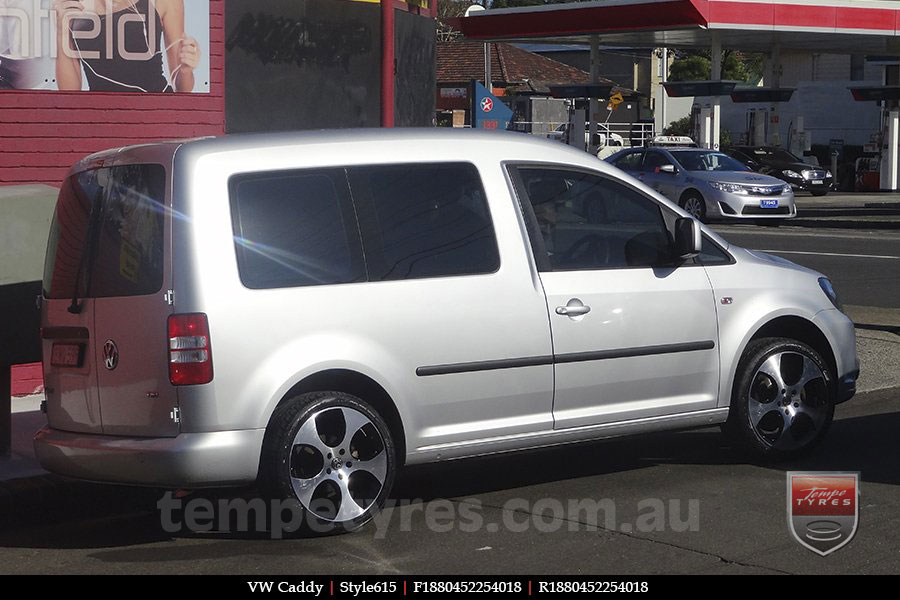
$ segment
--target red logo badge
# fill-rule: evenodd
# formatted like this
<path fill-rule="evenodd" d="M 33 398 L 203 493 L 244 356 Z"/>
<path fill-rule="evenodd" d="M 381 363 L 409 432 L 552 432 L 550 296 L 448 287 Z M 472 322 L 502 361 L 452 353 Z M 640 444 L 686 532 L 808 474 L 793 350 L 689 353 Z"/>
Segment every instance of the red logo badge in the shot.
<path fill-rule="evenodd" d="M 805 547 L 823 556 L 832 553 L 848 543 L 856 533 L 858 522 L 858 500 L 859 496 L 858 473 L 812 472 L 787 472 L 788 526 L 794 538 Z"/>
<path fill-rule="evenodd" d="M 490 112 L 493 107 L 493 102 L 490 98 L 486 97 L 481 100 L 481 109 L 485 112 Z"/>

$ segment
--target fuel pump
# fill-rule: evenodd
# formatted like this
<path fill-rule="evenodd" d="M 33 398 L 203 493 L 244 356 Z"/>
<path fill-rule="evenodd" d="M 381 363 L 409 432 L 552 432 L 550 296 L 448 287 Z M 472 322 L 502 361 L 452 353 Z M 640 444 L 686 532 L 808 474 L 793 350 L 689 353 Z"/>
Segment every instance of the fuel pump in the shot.
<path fill-rule="evenodd" d="M 789 132 L 789 151 L 796 156 L 802 156 L 811 150 L 811 141 L 809 133 L 805 130 L 804 117 L 799 114 L 792 123 Z"/>
<path fill-rule="evenodd" d="M 747 124 L 746 137 L 748 145 L 757 146 L 763 146 L 767 145 L 769 113 L 768 109 L 758 108 L 752 108 L 747 111 Z"/>
<path fill-rule="evenodd" d="M 882 110 L 882 119 L 880 153 L 880 190 L 898 190 L 898 159 L 900 155 L 900 110 L 897 105 L 897 101 L 885 101 Z"/>

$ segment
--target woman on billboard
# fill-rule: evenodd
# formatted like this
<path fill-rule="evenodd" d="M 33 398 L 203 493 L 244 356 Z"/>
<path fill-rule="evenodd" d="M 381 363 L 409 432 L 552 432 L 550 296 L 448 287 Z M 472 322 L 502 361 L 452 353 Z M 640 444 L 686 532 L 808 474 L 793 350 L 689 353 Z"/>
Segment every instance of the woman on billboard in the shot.
<path fill-rule="evenodd" d="M 57 42 L 56 77 L 59 90 L 81 90 L 84 77 L 90 91 L 191 92 L 195 88 L 194 72 L 200 61 L 200 48 L 196 39 L 185 34 L 185 0 L 54 0 L 57 22 Z M 168 73 L 164 72 L 163 53 L 166 57 Z"/>

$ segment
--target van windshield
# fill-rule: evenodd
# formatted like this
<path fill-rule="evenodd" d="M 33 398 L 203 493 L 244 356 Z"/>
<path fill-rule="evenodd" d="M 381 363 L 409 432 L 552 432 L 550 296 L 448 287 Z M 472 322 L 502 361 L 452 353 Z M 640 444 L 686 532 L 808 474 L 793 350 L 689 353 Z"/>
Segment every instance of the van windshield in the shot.
<path fill-rule="evenodd" d="M 69 177 L 62 186 L 49 236 L 43 282 L 44 296 L 50 299 L 144 295 L 158 292 L 162 288 L 165 169 L 160 165 L 126 165 L 85 171 Z"/>

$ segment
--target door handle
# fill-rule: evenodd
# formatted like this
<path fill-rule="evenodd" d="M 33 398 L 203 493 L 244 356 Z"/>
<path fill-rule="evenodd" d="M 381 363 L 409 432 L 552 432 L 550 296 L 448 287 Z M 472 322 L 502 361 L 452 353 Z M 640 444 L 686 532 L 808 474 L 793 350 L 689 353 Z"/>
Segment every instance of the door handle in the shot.
<path fill-rule="evenodd" d="M 571 299 L 566 306 L 560 306 L 555 309 L 555 312 L 559 315 L 573 317 L 582 316 L 590 312 L 591 308 L 585 305 L 578 299 Z"/>

